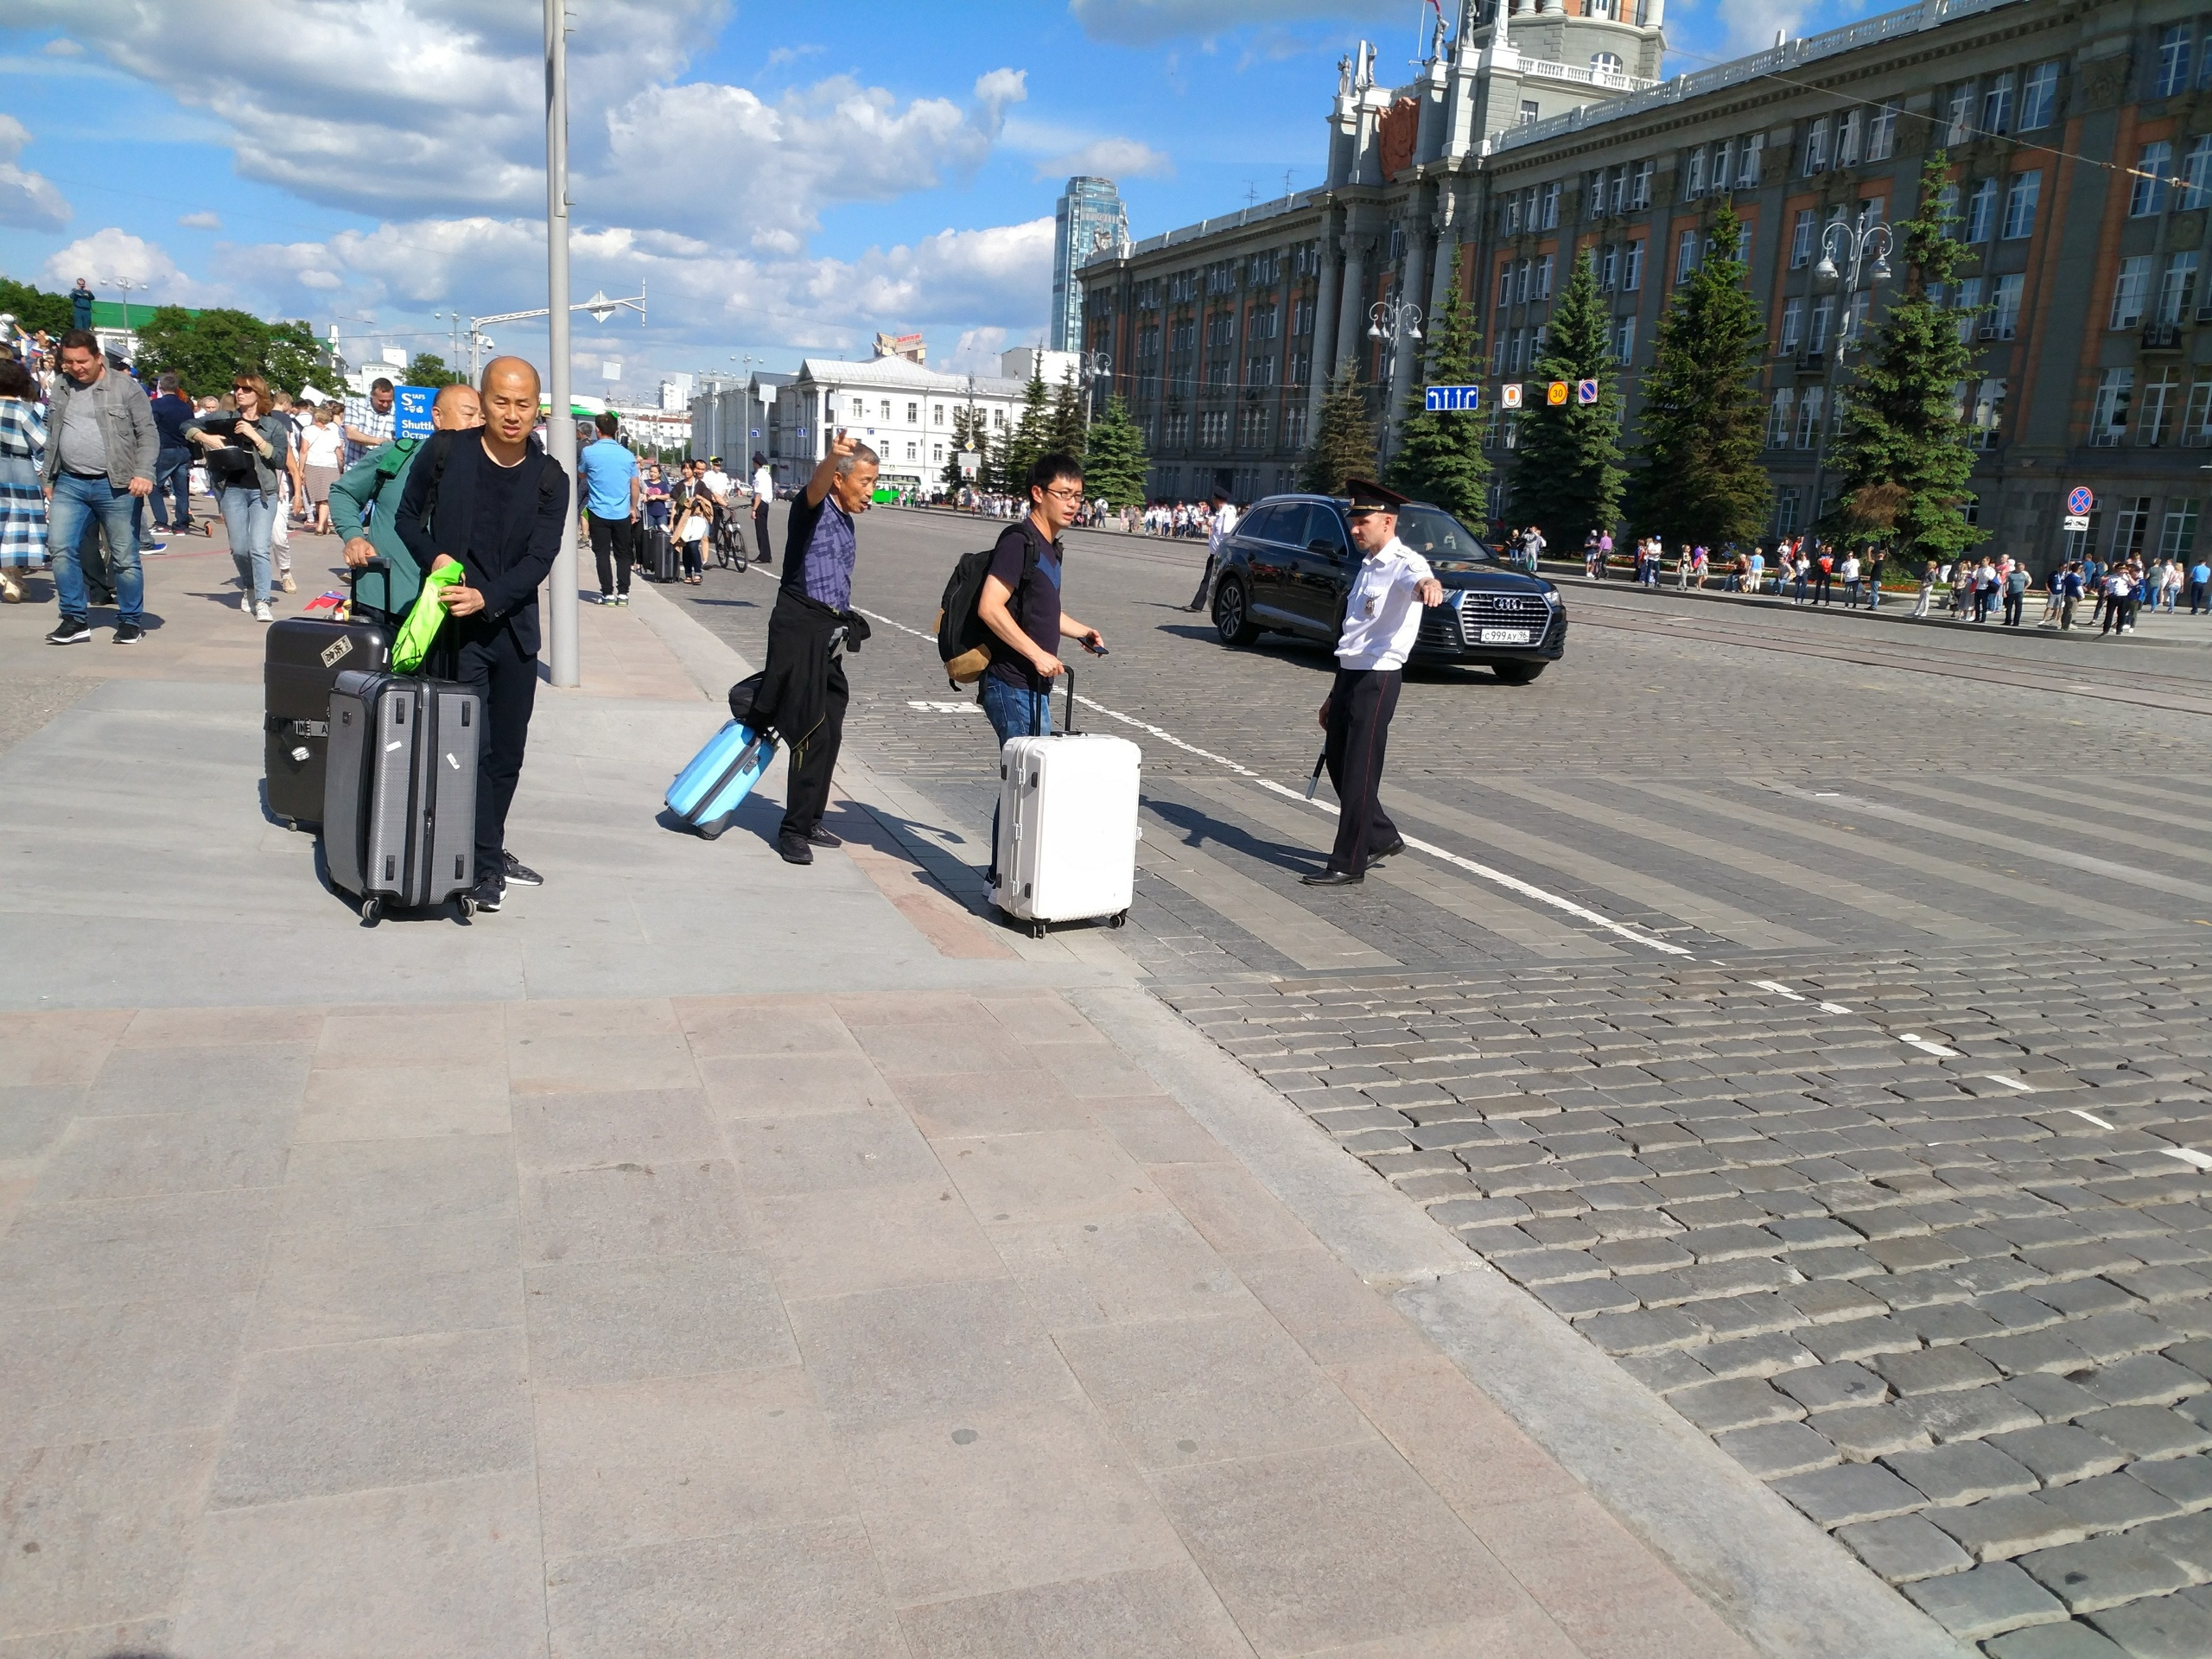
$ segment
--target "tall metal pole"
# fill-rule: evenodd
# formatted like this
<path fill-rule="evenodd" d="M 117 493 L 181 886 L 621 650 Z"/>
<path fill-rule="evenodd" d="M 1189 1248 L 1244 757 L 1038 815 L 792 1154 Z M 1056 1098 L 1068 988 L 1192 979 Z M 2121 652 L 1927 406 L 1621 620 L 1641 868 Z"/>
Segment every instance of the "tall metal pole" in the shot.
<path fill-rule="evenodd" d="M 566 472 L 573 492 L 577 460 L 570 388 L 570 318 L 565 39 L 565 0 L 544 0 L 549 257 L 549 369 L 548 453 Z M 551 684 L 573 688 L 580 683 L 578 578 L 574 495 L 564 497 L 563 536 L 551 572 L 549 652 Z"/>

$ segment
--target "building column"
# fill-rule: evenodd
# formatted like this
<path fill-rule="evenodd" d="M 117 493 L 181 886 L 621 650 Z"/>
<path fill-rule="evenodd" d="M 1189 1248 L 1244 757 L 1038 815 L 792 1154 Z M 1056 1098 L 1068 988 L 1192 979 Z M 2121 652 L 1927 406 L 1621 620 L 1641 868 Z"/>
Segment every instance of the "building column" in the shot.
<path fill-rule="evenodd" d="M 1321 265 L 1316 303 L 1307 396 L 1307 441 L 1310 444 L 1319 424 L 1320 409 L 1334 365 L 1333 344 L 1339 295 L 1339 252 L 1328 220 L 1325 220 L 1319 244 Z"/>
<path fill-rule="evenodd" d="M 1420 311 L 1423 340 L 1415 340 L 1402 333 L 1395 346 L 1389 380 L 1389 400 L 1385 413 L 1386 450 L 1395 452 L 1402 410 L 1409 390 L 1414 368 L 1425 353 L 1433 318 L 1426 296 L 1430 231 L 1425 221 L 1410 226 L 1403 284 L 1392 297 L 1412 301 Z"/>
<path fill-rule="evenodd" d="M 1344 239 L 1344 267 L 1338 299 L 1338 325 L 1332 372 L 1355 361 L 1363 332 L 1358 325 L 1367 320 L 1364 286 L 1367 238 L 1363 235 L 1348 232 Z"/>

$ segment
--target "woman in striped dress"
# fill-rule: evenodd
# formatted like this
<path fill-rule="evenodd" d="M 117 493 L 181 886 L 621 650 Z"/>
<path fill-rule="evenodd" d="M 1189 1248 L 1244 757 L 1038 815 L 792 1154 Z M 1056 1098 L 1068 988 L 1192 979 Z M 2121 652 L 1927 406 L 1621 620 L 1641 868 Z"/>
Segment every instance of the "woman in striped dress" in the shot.
<path fill-rule="evenodd" d="M 0 600 L 16 604 L 23 598 L 18 571 L 43 565 L 47 558 L 47 514 L 39 474 L 46 442 L 44 414 L 30 373 L 12 357 L 0 357 Z"/>

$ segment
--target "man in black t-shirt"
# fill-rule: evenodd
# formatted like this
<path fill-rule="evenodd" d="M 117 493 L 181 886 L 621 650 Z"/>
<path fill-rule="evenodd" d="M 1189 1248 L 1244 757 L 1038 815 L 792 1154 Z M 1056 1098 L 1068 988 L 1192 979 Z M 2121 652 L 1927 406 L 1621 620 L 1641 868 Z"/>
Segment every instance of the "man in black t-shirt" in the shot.
<path fill-rule="evenodd" d="M 1058 655 L 1064 634 L 1076 636 L 1094 653 L 1104 650 L 1103 636 L 1063 608 L 1064 550 L 1059 538 L 1080 509 L 1084 497 L 1081 463 L 1069 454 L 1055 453 L 1039 456 L 1029 473 L 1030 515 L 1001 534 L 976 612 L 992 634 L 992 661 L 981 683 L 980 699 L 1001 747 L 1013 737 L 1048 734 L 1052 729 L 1049 702 L 1052 682 L 1064 670 Z M 995 885 L 999 819 L 994 808 L 992 880 Z"/>

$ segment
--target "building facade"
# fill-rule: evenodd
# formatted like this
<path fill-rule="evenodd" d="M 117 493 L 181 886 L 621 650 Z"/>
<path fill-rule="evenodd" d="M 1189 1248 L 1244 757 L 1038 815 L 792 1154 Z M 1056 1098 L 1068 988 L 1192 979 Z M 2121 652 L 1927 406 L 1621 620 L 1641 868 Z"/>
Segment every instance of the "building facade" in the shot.
<path fill-rule="evenodd" d="M 2212 28 L 2177 0 L 1932 0 L 1695 73 L 1659 80 L 1662 1 L 1556 0 L 1496 10 L 1471 1 L 1408 86 L 1376 86 L 1370 48 L 1340 67 L 1325 187 L 1140 243 L 1083 269 L 1084 345 L 1114 355 L 1112 380 L 1148 434 L 1155 495 L 1194 498 L 1219 480 L 1244 499 L 1291 484 L 1330 373 L 1348 363 L 1367 390 L 1387 442 L 1420 369 L 1421 345 L 1370 334 L 1373 307 L 1407 299 L 1431 317 L 1454 272 L 1478 308 L 1490 373 L 1484 400 L 1527 372 L 1567 273 L 1586 251 L 1611 308 L 1630 442 L 1662 308 L 1702 257 L 1718 208 L 1731 204 L 1748 237 L 1749 280 L 1770 323 L 1760 375 L 1777 535 L 1808 526 L 1840 487 L 1827 459 L 1862 348 L 1905 268 L 1849 256 L 1861 232 L 1917 211 L 1923 158 L 1941 149 L 1967 260 L 1954 296 L 1975 359 L 1957 398 L 1980 450 L 1971 510 L 1997 549 L 2047 564 L 2081 550 L 2194 553 L 2212 429 L 2212 295 L 2199 285 L 2212 207 Z M 1515 433 L 1507 417 L 1492 432 L 1497 512 L 1509 514 Z M 2066 529 L 2062 503 L 2076 486 L 2096 497 L 2087 529 Z"/>
<path fill-rule="evenodd" d="M 1056 207 L 1052 297 L 1048 346 L 1054 353 L 1081 350 L 1082 326 L 1079 269 L 1095 256 L 1127 245 L 1127 217 L 1113 181 L 1097 177 L 1071 176 Z"/>
<path fill-rule="evenodd" d="M 779 487 L 803 485 L 826 451 L 829 435 L 842 427 L 868 444 L 880 457 L 880 480 L 886 487 L 911 487 L 930 494 L 942 487 L 945 468 L 953 455 L 953 419 L 962 410 L 973 410 L 985 419 L 995 441 L 1019 422 L 1026 388 L 1024 381 L 997 376 L 973 376 L 932 371 L 893 355 L 863 360 L 805 358 L 794 375 L 755 378 L 779 381 L 767 406 L 766 452 Z"/>

